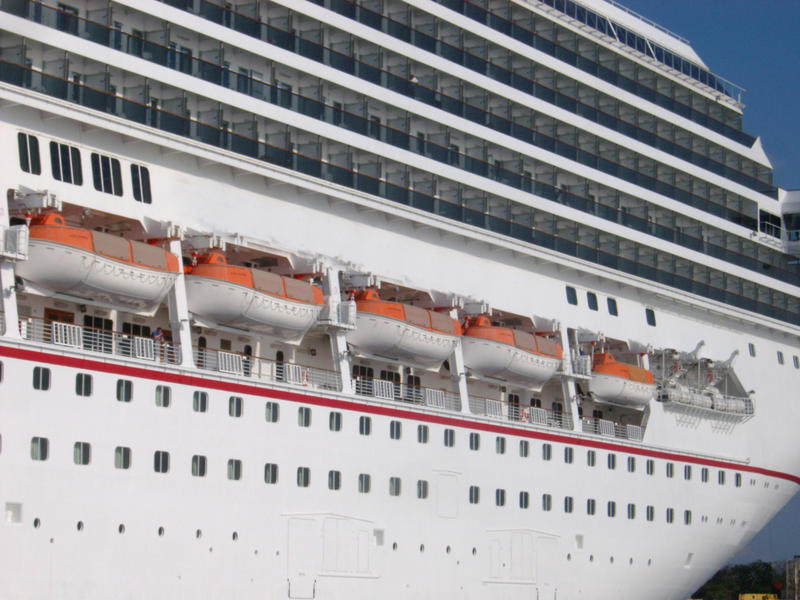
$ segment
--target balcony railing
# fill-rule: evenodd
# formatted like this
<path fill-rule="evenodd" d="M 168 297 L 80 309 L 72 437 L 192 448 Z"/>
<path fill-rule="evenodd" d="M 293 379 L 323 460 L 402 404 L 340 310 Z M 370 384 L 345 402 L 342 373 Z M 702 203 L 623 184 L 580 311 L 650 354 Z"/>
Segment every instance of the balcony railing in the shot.
<path fill-rule="evenodd" d="M 353 388 L 357 394 L 383 400 L 389 400 L 457 412 L 461 411 L 461 405 L 459 393 L 447 390 L 397 383 L 392 381 L 363 377 L 355 377 L 353 381 Z"/>
<path fill-rule="evenodd" d="M 631 424 L 620 423 L 605 419 L 582 417 L 581 422 L 583 432 L 598 435 L 635 441 L 642 441 L 644 430 L 642 426 Z"/>
<path fill-rule="evenodd" d="M 572 416 L 565 412 L 535 407 L 531 407 L 505 401 L 474 396 L 470 396 L 469 403 L 471 413 L 493 419 L 504 420 L 522 423 L 528 423 L 538 426 L 553 427 L 561 429 L 571 430 L 573 426 Z"/>

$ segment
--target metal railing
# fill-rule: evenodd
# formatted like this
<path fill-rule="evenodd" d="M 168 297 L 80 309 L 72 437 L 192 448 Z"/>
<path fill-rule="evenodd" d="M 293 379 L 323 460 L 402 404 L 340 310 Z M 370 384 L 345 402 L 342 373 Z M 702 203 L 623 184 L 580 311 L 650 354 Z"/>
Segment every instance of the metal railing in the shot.
<path fill-rule="evenodd" d="M 459 412 L 461 408 L 460 396 L 457 392 L 441 389 L 398 383 L 392 381 L 363 377 L 355 377 L 353 381 L 353 388 L 358 395 L 372 397 L 378 399 L 402 402 L 450 411 Z"/>
<path fill-rule="evenodd" d="M 615 422 L 610 420 L 590 417 L 581 417 L 581 430 L 585 433 L 636 441 L 642 441 L 643 438 L 644 428 L 638 425 Z"/>
<path fill-rule="evenodd" d="M 707 393 L 707 390 L 686 387 L 682 389 L 672 388 L 662 388 L 658 395 L 658 400 L 673 406 L 678 407 L 689 412 L 712 414 L 734 419 L 746 420 L 754 415 L 754 406 L 751 398 L 728 395 L 717 393 Z"/>
<path fill-rule="evenodd" d="M 469 396 L 470 413 L 494 419 L 523 423 L 527 423 L 538 426 L 552 427 L 569 430 L 573 429 L 573 422 L 571 414 L 562 411 L 558 411 L 536 407 L 531 407 L 505 401 L 474 396 Z"/>

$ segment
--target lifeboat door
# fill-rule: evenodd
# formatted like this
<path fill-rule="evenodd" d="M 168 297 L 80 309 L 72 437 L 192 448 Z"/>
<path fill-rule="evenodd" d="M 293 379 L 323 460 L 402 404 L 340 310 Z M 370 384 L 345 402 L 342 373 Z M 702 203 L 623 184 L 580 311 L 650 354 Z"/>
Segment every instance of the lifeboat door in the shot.
<path fill-rule="evenodd" d="M 536 543 L 536 551 L 538 595 L 538 600 L 556 600 L 557 596 L 558 566 L 558 538 L 539 536 Z"/>
<path fill-rule="evenodd" d="M 320 529 L 316 520 L 311 518 L 305 518 L 293 517 L 288 520 L 288 554 L 287 558 L 288 574 L 288 598 L 311 599 L 315 597 L 316 585 L 316 576 L 318 568 L 321 542 L 320 537 Z"/>

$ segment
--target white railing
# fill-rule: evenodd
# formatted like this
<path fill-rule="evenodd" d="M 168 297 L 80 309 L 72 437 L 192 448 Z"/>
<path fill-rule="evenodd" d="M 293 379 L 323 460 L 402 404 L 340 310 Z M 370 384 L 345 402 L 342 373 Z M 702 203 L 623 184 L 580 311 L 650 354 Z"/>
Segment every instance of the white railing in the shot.
<path fill-rule="evenodd" d="M 371 397 L 382 400 L 390 400 L 458 412 L 461 407 L 459 393 L 446 390 L 396 383 L 391 381 L 361 377 L 353 379 L 353 388 L 358 395 Z"/>
<path fill-rule="evenodd" d="M 569 413 L 536 407 L 532 407 L 493 399 L 470 396 L 469 403 L 471 413 L 493 419 L 533 424 L 533 425 L 572 430 L 572 418 Z"/>
<path fill-rule="evenodd" d="M 134 357 L 146 360 L 150 360 L 152 361 L 156 359 L 156 345 L 154 340 L 141 337 L 135 337 L 133 340 L 132 349 Z"/>
<path fill-rule="evenodd" d="M 751 398 L 724 395 L 715 389 L 710 393 L 706 390 L 684 387 L 666 387 L 659 392 L 658 400 L 674 407 L 698 414 L 704 413 L 708 415 L 723 416 L 730 419 L 743 420 L 748 419 L 754 415 L 754 406 Z"/>
<path fill-rule="evenodd" d="M 220 351 L 218 355 L 219 371 L 225 373 L 240 375 L 244 373 L 243 355 Z"/>
<path fill-rule="evenodd" d="M 608 437 L 617 438 L 635 441 L 642 441 L 644 429 L 640 425 L 618 423 L 610 420 L 587 417 L 582 417 L 581 422 L 583 432 Z"/>
<path fill-rule="evenodd" d="M 82 328 L 77 325 L 55 321 L 50 323 L 50 338 L 53 344 L 79 348 L 83 345 L 82 338 Z"/>

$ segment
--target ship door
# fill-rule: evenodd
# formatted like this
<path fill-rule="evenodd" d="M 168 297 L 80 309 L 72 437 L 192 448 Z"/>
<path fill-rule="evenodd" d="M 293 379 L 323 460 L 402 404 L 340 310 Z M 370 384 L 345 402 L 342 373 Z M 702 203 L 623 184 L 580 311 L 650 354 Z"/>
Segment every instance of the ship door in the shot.
<path fill-rule="evenodd" d="M 290 518 L 288 522 L 288 598 L 311 599 L 315 597 L 317 564 L 321 546 L 319 526 L 315 520 L 306 518 Z"/>
<path fill-rule="evenodd" d="M 55 338 L 53 332 L 55 326 L 51 323 L 61 323 L 74 324 L 74 314 L 70 312 L 50 308 L 46 308 L 44 313 L 45 323 L 45 327 L 44 338 L 46 342 L 52 343 L 58 338 L 58 334 L 56 331 Z"/>
<path fill-rule="evenodd" d="M 112 320 L 110 319 L 88 315 L 84 315 L 84 321 L 83 340 L 84 348 L 90 350 L 98 352 L 111 353 L 112 349 Z"/>
<path fill-rule="evenodd" d="M 538 596 L 538 600 L 556 600 L 557 596 L 558 566 L 557 562 L 558 556 L 558 541 L 556 538 L 544 537 L 538 537 L 536 545 Z"/>

